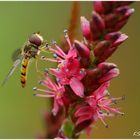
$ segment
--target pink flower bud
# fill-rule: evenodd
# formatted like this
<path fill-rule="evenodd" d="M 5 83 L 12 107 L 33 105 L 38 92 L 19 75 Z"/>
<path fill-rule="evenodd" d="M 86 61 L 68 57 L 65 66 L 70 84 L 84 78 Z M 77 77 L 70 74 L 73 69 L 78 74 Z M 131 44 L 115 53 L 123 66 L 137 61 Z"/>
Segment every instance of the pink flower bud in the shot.
<path fill-rule="evenodd" d="M 128 21 L 128 19 L 120 21 L 115 25 L 115 26 L 113 30 L 111 31 L 117 31 L 121 29 Z"/>
<path fill-rule="evenodd" d="M 114 42 L 113 43 L 112 47 L 116 47 L 125 41 L 128 37 L 127 35 L 123 34 L 121 34 L 118 39 Z"/>
<path fill-rule="evenodd" d="M 105 37 L 105 39 L 110 41 L 113 42 L 115 41 L 120 37 L 121 33 L 122 32 L 110 32 L 112 33 L 108 33 Z"/>
<path fill-rule="evenodd" d="M 123 7 L 119 7 L 114 11 L 118 14 L 122 17 L 122 19 L 130 17 L 134 12 L 134 9 L 129 7 L 130 6 L 121 6 Z"/>
<path fill-rule="evenodd" d="M 81 28 L 83 36 L 88 40 L 91 40 L 91 36 L 90 25 L 89 21 L 84 17 L 79 18 L 81 19 Z"/>
<path fill-rule="evenodd" d="M 103 63 L 98 64 L 98 66 L 97 66 L 102 72 L 103 73 L 107 73 L 109 70 L 117 67 L 114 63 L 103 62 Z"/>
<path fill-rule="evenodd" d="M 93 9 L 98 13 L 104 13 L 104 8 L 102 2 L 103 1 L 94 1 L 93 4 Z"/>
<path fill-rule="evenodd" d="M 107 41 L 105 40 L 100 42 L 95 46 L 94 50 L 94 54 L 99 60 L 101 56 L 102 57 L 106 51 L 111 45 L 110 41 Z"/>
<path fill-rule="evenodd" d="M 116 2 L 115 3 L 115 7 L 123 6 L 132 4 L 134 2 L 132 1 L 118 1 Z"/>
<path fill-rule="evenodd" d="M 92 20 L 91 20 L 91 25 L 95 28 L 97 28 L 95 30 L 98 30 L 101 31 L 101 32 L 104 31 L 105 27 L 104 21 L 103 18 L 98 13 L 95 12 L 94 11 L 92 12 Z M 95 26 L 95 27 L 94 26 Z M 93 29 L 94 30 L 94 29 Z"/>
<path fill-rule="evenodd" d="M 104 62 L 102 63 L 101 63 L 97 66 L 101 71 L 102 74 L 99 80 L 100 83 L 103 83 L 109 81 L 113 78 L 117 77 L 119 74 L 119 70 L 115 64 L 111 63 Z"/>
<path fill-rule="evenodd" d="M 89 48 L 84 44 L 77 40 L 75 40 L 74 43 L 74 45 L 77 50 L 79 54 L 82 58 L 84 57 L 85 58 L 89 58 L 90 52 Z"/>
<path fill-rule="evenodd" d="M 88 47 L 84 44 L 79 41 L 75 40 L 74 42 L 74 46 L 76 49 L 78 53 L 79 58 L 81 67 L 84 67 L 85 68 L 89 66 L 90 61 L 89 57 L 90 55 L 90 51 Z"/>
<path fill-rule="evenodd" d="M 101 16 L 97 13 L 93 11 L 92 14 L 92 18 L 90 24 L 90 26 L 92 34 L 93 41 L 96 40 L 97 40 L 101 37 L 103 32 L 104 32 L 105 28 L 105 24 L 104 21 Z"/>
<path fill-rule="evenodd" d="M 104 56 L 103 54 L 97 62 L 98 63 L 104 62 L 106 60 L 117 50 L 117 47 L 110 47 L 105 51 Z"/>
<path fill-rule="evenodd" d="M 107 30 L 111 30 L 109 29 L 111 28 L 116 24 L 119 18 L 115 13 L 111 13 L 107 15 L 104 17 L 105 24 L 107 29 L 108 28 L 110 28 Z"/>
<path fill-rule="evenodd" d="M 86 71 L 86 75 L 83 79 L 82 82 L 85 88 L 85 95 L 87 95 L 91 94 L 91 92 L 97 89 L 100 85 L 98 82 L 98 79 L 101 75 L 101 71 L 97 68 L 92 69 L 90 71 L 90 69 Z"/>
<path fill-rule="evenodd" d="M 128 37 L 127 35 L 123 34 L 120 32 L 114 32 L 107 34 L 105 37 L 105 39 L 112 42 L 112 46 L 110 47 L 116 47 L 125 41 Z"/>
<path fill-rule="evenodd" d="M 115 1 L 102 1 L 102 4 L 104 8 L 104 13 L 106 14 L 110 12 L 110 14 L 113 9 L 114 9 Z"/>

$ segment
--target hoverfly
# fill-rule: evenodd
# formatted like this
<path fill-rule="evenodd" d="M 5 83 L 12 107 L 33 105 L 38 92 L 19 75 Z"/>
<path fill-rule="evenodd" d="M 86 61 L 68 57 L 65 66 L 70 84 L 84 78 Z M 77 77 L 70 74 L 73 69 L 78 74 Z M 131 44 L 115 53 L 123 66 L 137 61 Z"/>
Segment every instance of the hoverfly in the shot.
<path fill-rule="evenodd" d="M 29 38 L 28 40 L 23 47 L 24 48 L 18 49 L 16 49 L 18 50 L 14 52 L 13 57 L 14 63 L 11 68 L 9 72 L 3 82 L 2 85 L 6 84 L 5 83 L 13 73 L 19 64 L 21 63 L 21 79 L 20 79 L 22 87 L 24 88 L 26 84 L 27 78 L 27 69 L 29 62 L 31 59 L 32 58 L 37 58 L 43 48 L 47 46 L 43 46 L 45 42 L 42 36 L 38 33 L 33 33 Z M 14 55 L 18 55 L 17 56 L 15 60 Z"/>

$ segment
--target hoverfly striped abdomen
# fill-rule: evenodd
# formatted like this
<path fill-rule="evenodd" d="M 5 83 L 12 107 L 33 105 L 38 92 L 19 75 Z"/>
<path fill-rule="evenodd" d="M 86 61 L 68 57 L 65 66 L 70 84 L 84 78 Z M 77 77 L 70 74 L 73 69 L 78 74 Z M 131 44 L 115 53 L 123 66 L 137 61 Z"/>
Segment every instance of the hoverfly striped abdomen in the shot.
<path fill-rule="evenodd" d="M 24 57 L 22 61 L 21 72 L 21 81 L 22 87 L 25 87 L 27 76 L 27 69 L 30 57 L 29 59 L 29 57 L 25 57 L 25 59 Z"/>

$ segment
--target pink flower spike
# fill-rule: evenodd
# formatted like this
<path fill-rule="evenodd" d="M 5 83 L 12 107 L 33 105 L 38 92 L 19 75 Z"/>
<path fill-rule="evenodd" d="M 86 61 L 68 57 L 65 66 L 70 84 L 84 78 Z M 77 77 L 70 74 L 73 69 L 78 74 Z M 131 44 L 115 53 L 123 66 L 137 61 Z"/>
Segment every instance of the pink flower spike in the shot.
<path fill-rule="evenodd" d="M 81 16 L 80 20 L 81 18 L 81 28 L 83 36 L 88 40 L 92 39 L 91 38 L 90 24 L 88 20 L 84 17 Z"/>
<path fill-rule="evenodd" d="M 70 81 L 70 86 L 76 95 L 82 98 L 83 96 L 84 98 L 84 87 L 82 83 L 77 79 L 73 77 Z"/>

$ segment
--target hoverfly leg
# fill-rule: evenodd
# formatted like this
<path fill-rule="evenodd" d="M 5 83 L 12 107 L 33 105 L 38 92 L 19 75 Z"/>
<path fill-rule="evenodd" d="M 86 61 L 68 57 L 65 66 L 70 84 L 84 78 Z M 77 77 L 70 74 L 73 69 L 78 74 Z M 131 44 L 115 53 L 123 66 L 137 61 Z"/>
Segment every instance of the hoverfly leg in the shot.
<path fill-rule="evenodd" d="M 46 42 L 48 41 L 44 41 L 42 44 L 42 46 L 38 49 L 42 52 L 48 53 L 51 54 L 53 53 L 49 50 L 50 47 L 48 43 Z"/>
<path fill-rule="evenodd" d="M 38 77 L 40 80 L 42 78 L 44 74 L 43 75 L 43 71 L 39 70 L 38 66 L 38 62 L 39 58 L 36 58 L 35 60 L 35 64 L 36 72 L 39 74 Z"/>

